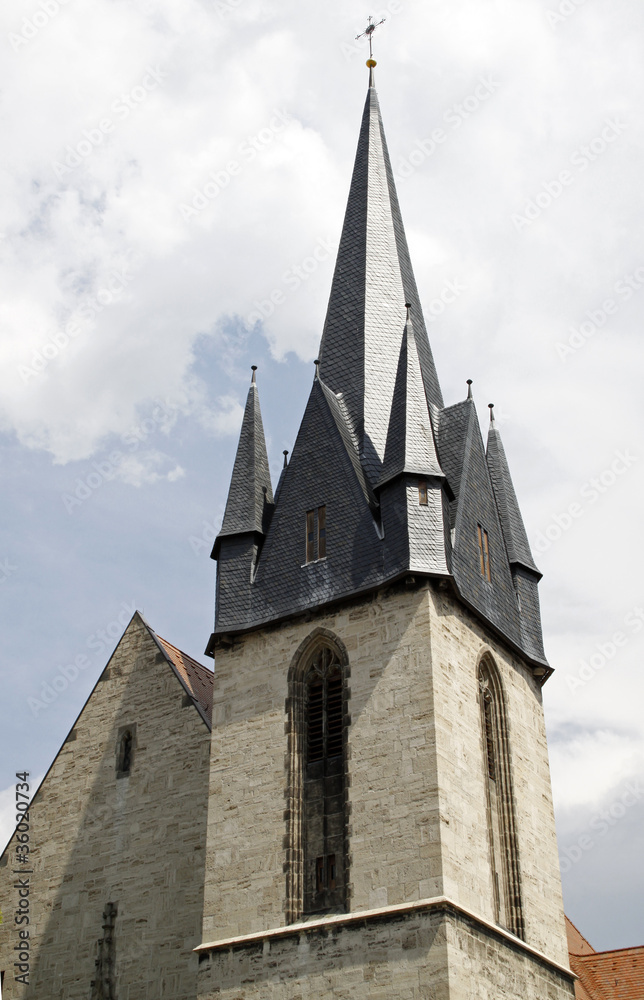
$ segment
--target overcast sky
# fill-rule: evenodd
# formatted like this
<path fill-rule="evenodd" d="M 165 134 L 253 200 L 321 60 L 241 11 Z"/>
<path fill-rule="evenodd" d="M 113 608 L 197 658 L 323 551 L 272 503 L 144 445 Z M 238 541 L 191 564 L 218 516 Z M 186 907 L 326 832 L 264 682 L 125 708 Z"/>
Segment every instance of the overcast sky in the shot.
<path fill-rule="evenodd" d="M 567 912 L 597 948 L 643 944 L 644 680 L 643 518 L 642 319 L 644 292 L 642 129 L 644 5 L 632 0 L 393 0 L 379 11 L 357 2 L 299 3 L 287 0 L 10 0 L 0 6 L 3 146 L 0 237 L 0 433 L 4 490 L 0 545 L 2 632 L 0 810 L 9 836 L 13 773 L 27 768 L 35 779 L 46 771 L 135 607 L 160 634 L 200 660 L 212 628 L 215 565 L 207 557 L 223 511 L 250 370 L 256 364 L 274 484 L 285 448 L 291 449 L 311 384 L 367 84 L 365 45 L 353 40 L 371 14 L 388 19 L 376 37 L 378 91 L 417 281 L 447 404 L 462 399 L 470 377 L 483 426 L 493 400 L 536 560 L 544 575 L 541 591 L 546 650 L 556 672 L 544 689 Z"/>

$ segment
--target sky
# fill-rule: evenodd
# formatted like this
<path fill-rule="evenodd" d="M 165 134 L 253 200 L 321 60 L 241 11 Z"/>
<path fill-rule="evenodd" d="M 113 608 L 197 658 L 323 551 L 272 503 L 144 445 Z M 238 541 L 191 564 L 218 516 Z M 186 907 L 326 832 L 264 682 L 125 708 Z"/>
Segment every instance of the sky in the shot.
<path fill-rule="evenodd" d="M 364 31 L 368 16 L 387 19 L 375 36 L 376 82 L 414 269 L 447 405 L 464 398 L 470 377 L 483 428 L 493 401 L 542 583 L 540 589 L 547 656 L 555 669 L 544 696 L 566 911 L 597 949 L 642 944 L 644 789 L 644 587 L 642 583 L 644 456 L 641 378 L 644 293 L 642 122 L 644 6 L 634 0 L 395 0 L 378 10 L 350 0 L 325 3 L 258 0 L 9 0 L 0 7 L 2 151 L 0 198 L 0 448 L 3 488 L 0 540 L 1 660 L 0 835 L 11 834 L 14 772 L 28 770 L 34 787 L 46 772 L 135 608 L 165 638 L 200 660 L 212 628 L 215 567 L 208 555 L 222 517 L 251 368 L 255 363 L 274 485 L 285 450 L 292 447 L 312 381 L 367 83 Z"/>

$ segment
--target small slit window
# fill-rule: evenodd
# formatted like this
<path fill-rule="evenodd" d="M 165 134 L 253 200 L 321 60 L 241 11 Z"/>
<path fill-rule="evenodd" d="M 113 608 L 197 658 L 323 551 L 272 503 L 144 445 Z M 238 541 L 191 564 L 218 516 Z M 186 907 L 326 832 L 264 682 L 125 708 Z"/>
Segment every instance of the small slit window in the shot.
<path fill-rule="evenodd" d="M 490 558 L 488 532 L 478 523 L 477 530 L 481 575 L 490 582 L 491 578 Z"/>
<path fill-rule="evenodd" d="M 136 727 L 133 725 L 121 729 L 118 735 L 116 773 L 118 778 L 129 776 L 132 768 L 134 754 Z"/>
<path fill-rule="evenodd" d="M 418 485 L 419 505 L 428 505 L 428 499 L 427 482 L 424 480 L 419 480 Z"/>
<path fill-rule="evenodd" d="M 315 509 L 307 511 L 306 516 L 306 563 L 314 562 L 320 559 L 326 558 L 327 551 L 326 544 L 326 506 L 323 505 Z"/>

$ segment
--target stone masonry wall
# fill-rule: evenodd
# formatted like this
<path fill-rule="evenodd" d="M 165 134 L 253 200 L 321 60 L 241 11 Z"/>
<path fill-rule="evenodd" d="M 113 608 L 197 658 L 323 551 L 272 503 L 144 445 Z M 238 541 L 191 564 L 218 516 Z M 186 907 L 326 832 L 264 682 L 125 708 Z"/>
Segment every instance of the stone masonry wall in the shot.
<path fill-rule="evenodd" d="M 32 859 L 30 943 L 32 951 L 30 985 L 27 989 L 13 981 L 13 949 L 18 937 L 12 921 L 16 900 L 13 839 L 4 855 L 9 863 L 0 869 L 0 903 L 5 919 L 0 929 L 0 968 L 5 970 L 4 999 L 33 998 L 37 1000 L 88 1000 L 96 973 L 97 942 L 102 936 L 103 911 L 108 901 L 117 904 L 114 938 L 116 997 L 122 1000 L 191 1000 L 195 997 L 197 960 L 192 950 L 200 939 L 206 823 L 209 730 L 193 705 L 182 706 L 184 690 L 140 618 L 134 617 L 74 728 L 72 740 L 65 742 L 30 809 Z M 116 778 L 115 767 L 119 728 L 136 724 L 134 756 L 130 777 Z"/>
<path fill-rule="evenodd" d="M 477 683 L 477 668 L 484 651 L 490 653 L 500 673 L 506 699 L 511 769 L 517 827 L 522 897 L 527 943 L 566 966 L 568 959 L 546 737 L 541 691 L 529 668 L 494 639 L 448 592 L 429 590 L 430 606 L 440 800 L 442 860 L 445 895 L 494 923 L 493 895 L 487 831 L 485 759 Z"/>
<path fill-rule="evenodd" d="M 319 627 L 332 631 L 346 647 L 350 663 L 349 794 L 349 885 L 351 910 L 366 909 L 440 894 L 442 890 L 438 833 L 437 792 L 427 593 L 402 589 L 388 597 L 363 600 L 333 613 L 317 616 L 314 622 L 289 624 L 237 638 L 231 650 L 218 650 L 213 717 L 210 799 L 203 941 L 279 927 L 285 923 L 285 790 L 287 781 L 285 722 L 288 671 L 299 645 Z"/>
<path fill-rule="evenodd" d="M 490 652 L 501 674 L 506 700 L 527 943 L 565 967 L 567 955 L 541 693 L 529 669 L 485 630 L 446 590 L 424 584 L 419 588 L 397 587 L 332 611 L 236 638 L 232 647 L 217 652 L 203 942 L 265 931 L 285 925 L 285 844 L 284 793 L 287 781 L 285 722 L 287 675 L 297 649 L 320 628 L 331 631 L 346 647 L 350 664 L 349 791 L 349 910 L 353 912 L 446 895 L 494 924 L 493 896 L 487 829 L 484 759 L 476 671 L 482 653 Z"/>
<path fill-rule="evenodd" d="M 441 1000 L 573 1000 L 572 980 L 523 951 L 509 947 L 497 935 L 451 912 L 422 911 L 401 915 L 391 915 L 348 925 L 296 932 L 291 936 L 230 947 L 203 956 L 199 971 L 199 1000 L 296 1000 Z"/>

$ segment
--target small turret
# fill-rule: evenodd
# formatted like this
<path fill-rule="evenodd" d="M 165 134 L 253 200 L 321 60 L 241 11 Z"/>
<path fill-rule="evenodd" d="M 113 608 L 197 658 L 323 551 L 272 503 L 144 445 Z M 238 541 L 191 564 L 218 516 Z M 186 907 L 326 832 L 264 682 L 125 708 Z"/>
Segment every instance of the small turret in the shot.
<path fill-rule="evenodd" d="M 272 488 L 256 378 L 256 366 L 252 365 L 252 374 L 222 526 L 214 544 L 212 557 L 218 561 L 217 584 L 217 607 L 216 629 L 226 628 L 226 623 L 221 618 L 234 609 L 236 615 L 242 615 L 250 610 L 250 593 L 254 569 L 274 508 Z"/>

